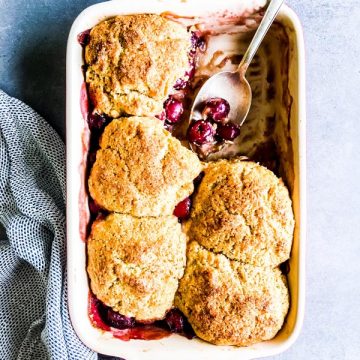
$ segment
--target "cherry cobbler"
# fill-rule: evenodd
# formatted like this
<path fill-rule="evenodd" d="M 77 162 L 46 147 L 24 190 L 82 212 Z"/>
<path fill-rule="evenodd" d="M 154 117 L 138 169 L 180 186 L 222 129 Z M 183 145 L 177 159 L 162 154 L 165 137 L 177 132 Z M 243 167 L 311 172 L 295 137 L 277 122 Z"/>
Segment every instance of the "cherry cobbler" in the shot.
<path fill-rule="evenodd" d="M 87 168 L 87 189 L 91 216 L 87 236 L 87 268 L 91 292 L 89 296 L 89 316 L 94 326 L 122 340 L 140 339 L 155 340 L 176 332 L 190 339 L 196 336 L 213 344 L 244 346 L 273 338 L 282 326 L 289 307 L 289 297 L 285 276 L 279 268 L 290 256 L 294 225 L 291 202 L 287 188 L 273 172 L 247 158 L 202 162 L 208 154 L 220 150 L 224 144 L 236 142 L 242 133 L 229 116 L 230 107 L 226 99 L 216 98 L 204 99 L 200 119 L 192 119 L 190 112 L 192 100 L 202 80 L 196 77 L 199 61 L 207 50 L 209 33 L 194 26 L 187 27 L 164 16 L 151 14 L 115 16 L 78 35 L 78 41 L 84 49 L 85 62 L 83 69 L 89 105 L 85 115 L 90 134 Z"/>

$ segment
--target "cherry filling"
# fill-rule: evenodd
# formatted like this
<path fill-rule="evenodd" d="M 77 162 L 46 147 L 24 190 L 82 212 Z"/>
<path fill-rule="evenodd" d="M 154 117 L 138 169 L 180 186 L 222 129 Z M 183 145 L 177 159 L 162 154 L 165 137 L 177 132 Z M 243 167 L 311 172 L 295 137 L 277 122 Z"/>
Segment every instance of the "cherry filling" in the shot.
<path fill-rule="evenodd" d="M 90 43 L 90 33 L 91 29 L 89 29 L 84 31 L 79 34 L 78 33 L 77 39 L 80 45 L 84 47 L 85 46 Z"/>
<path fill-rule="evenodd" d="M 92 294 L 89 294 L 89 316 L 93 325 L 103 330 L 112 332 L 113 336 L 126 341 L 133 339 L 152 340 L 159 339 L 168 336 L 172 333 L 177 333 L 185 336 L 190 339 L 196 335 L 184 315 L 177 309 L 171 309 L 166 315 L 165 319 L 146 324 L 136 322 L 134 318 L 122 315 L 114 311 L 109 307 L 105 305 Z"/>
<path fill-rule="evenodd" d="M 101 131 L 109 121 L 109 120 L 106 116 L 95 113 L 91 114 L 89 114 L 87 119 L 89 128 L 92 131 Z"/>
<path fill-rule="evenodd" d="M 184 220 L 188 218 L 190 214 L 191 204 L 191 199 L 188 197 L 184 199 L 184 200 L 177 204 L 177 205 L 174 210 L 173 214 L 181 220 Z"/>
<path fill-rule="evenodd" d="M 172 124 L 179 122 L 184 111 L 183 103 L 179 100 L 174 97 L 175 96 L 171 96 L 165 101 L 164 105 L 166 121 Z"/>
<path fill-rule="evenodd" d="M 91 214 L 93 215 L 97 215 L 102 210 L 100 206 L 91 198 L 89 198 L 89 209 Z"/>
<path fill-rule="evenodd" d="M 224 98 L 211 98 L 203 103 L 202 120 L 192 121 L 188 129 L 187 135 L 188 141 L 192 144 L 198 147 L 197 153 L 202 157 L 206 156 L 212 152 L 219 151 L 223 145 L 225 141 L 234 141 L 240 134 L 240 130 L 238 126 L 230 121 L 229 120 L 228 116 L 230 112 L 230 105 Z"/>
<path fill-rule="evenodd" d="M 196 61 L 197 49 L 201 52 L 205 52 L 206 48 L 206 42 L 205 38 L 200 35 L 200 32 L 191 32 L 191 48 L 189 54 L 189 69 L 185 73 L 184 78 L 186 79 L 181 78 L 177 80 L 174 86 L 174 90 L 183 90 L 189 88 L 191 84 L 191 80 L 193 79 L 195 74 Z"/>
<path fill-rule="evenodd" d="M 202 52 L 205 52 L 206 48 L 206 41 L 199 31 L 192 31 L 191 34 L 191 43 L 192 47 L 191 52 L 196 52 L 197 49 Z"/>
<path fill-rule="evenodd" d="M 187 319 L 181 311 L 175 308 L 169 311 L 166 316 L 165 321 L 170 331 L 174 333 L 177 333 L 185 335 L 188 339 L 191 339 L 195 337 L 195 334 L 192 328 Z"/>
<path fill-rule="evenodd" d="M 215 130 L 213 126 L 210 121 L 204 120 L 200 120 L 198 121 L 194 121 L 190 124 L 187 135 L 190 142 L 197 145 L 204 145 L 202 144 L 210 143 L 214 141 Z"/>
<path fill-rule="evenodd" d="M 107 309 L 106 318 L 106 322 L 112 327 L 114 327 L 118 329 L 126 329 L 133 328 L 135 325 L 135 319 L 132 317 L 128 317 L 120 314 L 114 311 L 110 308 Z"/>
<path fill-rule="evenodd" d="M 226 119 L 230 111 L 230 106 L 228 102 L 224 99 L 220 98 L 211 98 L 205 102 L 203 112 L 202 110 L 202 115 L 204 119 L 208 119 L 209 118 L 213 120 L 215 122 L 223 123 Z"/>
<path fill-rule="evenodd" d="M 206 174 L 202 171 L 193 181 L 195 189 L 196 188 L 200 185 L 200 184 L 205 175 Z"/>
<path fill-rule="evenodd" d="M 226 123 L 228 124 L 220 124 L 217 126 L 216 133 L 217 137 L 221 139 L 229 141 L 233 141 L 234 139 L 240 135 L 240 130 L 235 124 L 231 123 Z"/>

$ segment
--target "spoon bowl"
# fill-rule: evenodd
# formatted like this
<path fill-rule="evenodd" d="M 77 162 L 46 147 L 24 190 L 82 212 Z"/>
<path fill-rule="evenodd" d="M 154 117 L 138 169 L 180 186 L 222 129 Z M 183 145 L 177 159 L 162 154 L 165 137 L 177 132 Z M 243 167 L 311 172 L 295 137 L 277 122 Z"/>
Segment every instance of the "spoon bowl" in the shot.
<path fill-rule="evenodd" d="M 189 124 L 203 119 L 202 114 L 203 107 L 205 102 L 214 98 L 218 98 L 226 100 L 230 106 L 230 110 L 227 118 L 234 126 L 241 127 L 245 120 L 250 110 L 252 99 L 252 92 L 249 84 L 245 77 L 246 72 L 263 39 L 274 20 L 284 0 L 271 0 L 268 5 L 266 11 L 252 40 L 239 65 L 237 70 L 233 72 L 227 71 L 220 72 L 212 76 L 202 85 L 195 98 L 190 114 Z M 214 143 L 202 144 L 200 147 L 190 142 L 191 148 L 199 154 L 203 158 L 209 157 L 211 153 L 223 148 L 229 144 L 226 142 L 219 146 Z"/>
<path fill-rule="evenodd" d="M 241 127 L 249 112 L 252 100 L 252 93 L 251 88 L 246 78 L 237 72 L 222 71 L 209 78 L 199 91 L 193 104 L 191 112 L 191 120 L 198 120 L 202 119 L 202 108 L 205 101 L 212 98 L 219 98 L 226 99 L 230 105 L 230 111 L 228 117 L 233 120 L 231 121 Z"/>

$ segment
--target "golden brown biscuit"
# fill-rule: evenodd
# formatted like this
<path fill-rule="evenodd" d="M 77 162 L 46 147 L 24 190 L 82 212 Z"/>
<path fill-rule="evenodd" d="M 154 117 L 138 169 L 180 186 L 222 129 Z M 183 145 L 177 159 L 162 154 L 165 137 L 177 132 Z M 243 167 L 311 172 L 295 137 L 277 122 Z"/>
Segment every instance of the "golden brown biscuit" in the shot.
<path fill-rule="evenodd" d="M 285 277 L 278 268 L 262 268 L 227 259 L 224 255 L 211 253 L 194 241 L 189 245 L 187 264 L 184 276 L 180 281 L 178 291 L 175 297 L 175 304 L 187 317 L 195 332 L 200 338 L 211 343 L 221 345 L 228 345 L 245 346 L 273 338 L 282 326 L 289 307 L 289 299 Z"/>
<path fill-rule="evenodd" d="M 163 318 L 167 310 L 172 307 L 175 293 L 178 286 L 178 280 L 183 274 L 185 264 L 186 238 L 176 217 L 172 216 L 155 218 L 135 218 L 128 215 L 112 214 L 103 220 L 94 221 L 87 246 L 88 252 L 88 272 L 91 282 L 91 289 L 98 299 L 115 310 L 124 315 L 135 318 L 140 321 L 147 321 Z"/>
<path fill-rule="evenodd" d="M 171 215 L 176 205 L 193 192 L 193 180 L 200 172 L 202 167 L 200 161 L 194 153 L 182 146 L 180 142 L 164 129 L 161 121 L 155 118 L 147 118 L 132 117 L 113 120 L 105 129 L 100 141 L 100 149 L 96 155 L 96 161 L 91 171 L 89 179 L 89 191 L 94 200 L 106 210 L 131 214 L 135 216 L 158 216 Z"/>
<path fill-rule="evenodd" d="M 182 78 L 189 67 L 190 33 L 183 26 L 158 15 L 146 14 L 118 16 L 102 22 L 92 29 L 90 35 L 90 41 L 85 50 L 85 59 L 88 66 L 86 74 L 86 81 L 89 86 L 89 93 L 96 110 L 112 117 L 118 117 L 124 113 L 141 116 L 155 115 L 161 112 L 164 101 L 172 90 L 177 79 Z"/>
<path fill-rule="evenodd" d="M 276 266 L 289 258 L 293 238 L 294 220 L 291 202 L 288 191 L 281 179 L 277 178 L 271 171 L 253 162 L 221 160 L 210 164 L 205 170 L 205 175 L 195 196 L 191 216 L 186 226 L 189 238 L 197 241 L 208 249 L 226 255 L 228 258 L 259 266 Z"/>

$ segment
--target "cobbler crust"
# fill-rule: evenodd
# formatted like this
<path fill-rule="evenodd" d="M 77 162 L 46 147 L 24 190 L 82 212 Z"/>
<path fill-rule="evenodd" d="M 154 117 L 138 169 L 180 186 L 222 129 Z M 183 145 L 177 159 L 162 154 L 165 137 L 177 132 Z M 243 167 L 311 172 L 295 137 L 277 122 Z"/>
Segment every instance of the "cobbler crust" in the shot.
<path fill-rule="evenodd" d="M 294 219 L 291 200 L 287 189 L 281 179 L 277 178 L 271 171 L 253 162 L 234 160 L 222 160 L 209 164 L 204 171 L 205 175 L 195 196 L 190 220 L 185 224 L 190 240 L 197 241 L 209 250 L 226 255 L 228 258 L 259 266 L 276 266 L 289 258 L 292 243 L 294 227 Z"/>
<path fill-rule="evenodd" d="M 155 218 L 145 217 L 139 219 L 128 215 L 112 214 L 105 219 L 94 221 L 88 243 L 88 272 L 91 282 L 91 288 L 97 298 L 123 315 L 134 317 L 140 321 L 148 321 L 163 318 L 167 310 L 172 307 L 175 293 L 178 286 L 178 279 L 182 277 L 186 259 L 186 238 L 176 217 L 172 216 Z"/>
<path fill-rule="evenodd" d="M 164 100 L 166 99 L 177 79 L 184 77 L 186 71 L 189 67 L 190 34 L 183 26 L 158 15 L 146 14 L 118 16 L 102 22 L 92 29 L 90 35 L 90 41 L 85 50 L 85 60 L 88 67 L 86 74 L 86 81 L 89 86 L 89 94 L 96 111 L 106 114 L 111 117 L 118 117 L 124 113 L 141 116 L 154 115 L 161 113 Z"/>
<path fill-rule="evenodd" d="M 247 346 L 265 340 L 272 339 L 281 328 L 289 307 L 289 298 L 285 277 L 278 268 L 259 267 L 230 260 L 223 255 L 210 252 L 197 243 L 193 242 L 189 245 L 187 264 L 184 275 L 179 284 L 179 288 L 175 298 L 175 304 L 187 317 L 195 332 L 200 338 L 217 345 L 226 345 Z"/>
<path fill-rule="evenodd" d="M 98 204 L 106 210 L 131 214 L 135 216 L 156 216 L 171 215 L 176 205 L 193 192 L 193 179 L 201 172 L 202 166 L 196 155 L 185 147 L 164 128 L 162 122 L 155 118 L 130 117 L 126 118 L 114 119 L 105 129 L 100 141 L 100 148 L 96 155 L 96 161 L 91 171 L 88 183 L 91 196 Z"/>

